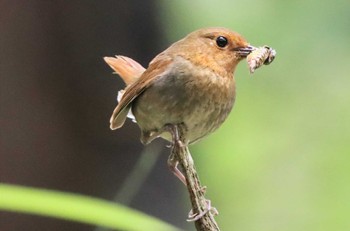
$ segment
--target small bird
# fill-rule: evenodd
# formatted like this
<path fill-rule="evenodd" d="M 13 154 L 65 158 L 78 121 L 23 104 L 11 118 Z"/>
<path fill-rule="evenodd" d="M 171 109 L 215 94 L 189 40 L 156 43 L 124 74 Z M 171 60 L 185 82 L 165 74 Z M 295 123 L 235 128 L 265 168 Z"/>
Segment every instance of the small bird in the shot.
<path fill-rule="evenodd" d="M 109 125 L 112 130 L 120 128 L 128 116 L 134 118 L 141 130 L 141 143 L 146 144 L 158 137 L 173 141 L 172 130 L 168 127 L 180 125 L 184 128 L 183 136 L 185 140 L 184 145 L 189 145 L 201 139 L 216 130 L 225 120 L 233 107 L 236 95 L 234 74 L 237 64 L 248 56 L 255 48 L 248 43 L 241 35 L 226 28 L 205 28 L 193 32 L 173 44 L 154 58 L 146 69 L 135 61 L 124 56 L 108 57 L 104 58 L 114 71 L 119 74 L 126 84 L 126 88 L 120 92 L 119 103 L 113 112 Z M 177 168 L 177 162 L 169 164 L 174 173 L 186 184 L 185 180 Z"/>

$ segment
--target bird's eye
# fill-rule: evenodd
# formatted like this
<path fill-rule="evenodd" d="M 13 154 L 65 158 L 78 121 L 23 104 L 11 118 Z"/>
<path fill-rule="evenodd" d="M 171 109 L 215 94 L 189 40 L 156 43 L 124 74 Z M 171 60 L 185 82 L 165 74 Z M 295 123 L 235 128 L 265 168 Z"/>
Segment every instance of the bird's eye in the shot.
<path fill-rule="evenodd" d="M 218 36 L 216 40 L 217 45 L 222 48 L 226 46 L 228 43 L 228 41 L 226 37 L 222 36 Z"/>

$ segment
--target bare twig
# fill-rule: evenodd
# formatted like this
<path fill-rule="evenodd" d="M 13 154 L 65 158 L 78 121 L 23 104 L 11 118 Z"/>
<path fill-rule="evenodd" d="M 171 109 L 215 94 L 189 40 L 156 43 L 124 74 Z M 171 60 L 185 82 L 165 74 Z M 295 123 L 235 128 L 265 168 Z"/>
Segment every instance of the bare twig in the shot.
<path fill-rule="evenodd" d="M 183 136 L 183 131 L 181 126 L 177 126 L 178 130 L 179 140 L 173 142 L 172 155 L 178 160 L 183 172 L 186 179 L 189 194 L 192 206 L 192 209 L 189 215 L 189 221 L 194 220 L 197 231 L 218 231 L 220 230 L 214 218 L 217 213 L 216 208 L 211 208 L 210 201 L 204 197 L 205 187 L 201 186 L 198 175 L 195 168 L 194 162 L 192 158 L 185 140 Z"/>

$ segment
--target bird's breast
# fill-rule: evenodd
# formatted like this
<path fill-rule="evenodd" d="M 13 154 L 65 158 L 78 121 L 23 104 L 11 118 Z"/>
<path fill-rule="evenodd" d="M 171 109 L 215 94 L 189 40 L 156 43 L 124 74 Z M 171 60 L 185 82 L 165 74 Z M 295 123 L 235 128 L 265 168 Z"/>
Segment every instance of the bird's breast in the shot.
<path fill-rule="evenodd" d="M 184 118 L 185 123 L 189 129 L 189 136 L 192 142 L 201 138 L 214 131 L 225 121 L 233 106 L 235 98 L 235 81 L 232 72 L 225 76 L 218 75 L 216 72 L 208 68 L 199 68 L 193 68 L 197 75 L 193 75 L 194 79 L 188 82 L 185 87 L 189 100 L 188 106 L 186 108 L 191 111 L 186 118 Z"/>

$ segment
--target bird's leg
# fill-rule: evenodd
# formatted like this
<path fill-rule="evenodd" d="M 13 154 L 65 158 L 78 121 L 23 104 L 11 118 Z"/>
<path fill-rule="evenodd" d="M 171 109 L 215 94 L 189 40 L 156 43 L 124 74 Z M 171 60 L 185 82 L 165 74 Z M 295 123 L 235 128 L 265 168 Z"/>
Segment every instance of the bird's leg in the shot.
<path fill-rule="evenodd" d="M 177 125 L 172 125 L 170 124 L 165 126 L 165 129 L 171 134 L 173 143 L 171 153 L 167 161 L 169 169 L 172 171 L 175 176 L 182 181 L 184 185 L 187 185 L 186 179 L 183 174 L 178 168 L 179 161 L 178 160 L 176 155 L 177 151 L 178 148 L 183 146 L 184 145 L 182 141 L 180 139 L 179 133 Z"/>
<path fill-rule="evenodd" d="M 169 157 L 167 163 L 169 168 L 178 179 L 186 186 L 187 184 L 186 179 L 183 174 L 178 168 L 178 165 L 179 163 L 175 156 L 173 152 L 172 152 Z"/>
<path fill-rule="evenodd" d="M 186 145 L 181 141 L 179 131 L 179 126 L 181 125 L 177 125 L 169 124 L 167 125 L 165 125 L 165 130 L 169 132 L 171 134 L 173 143 L 173 146 L 183 147 Z"/>

